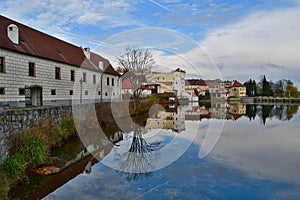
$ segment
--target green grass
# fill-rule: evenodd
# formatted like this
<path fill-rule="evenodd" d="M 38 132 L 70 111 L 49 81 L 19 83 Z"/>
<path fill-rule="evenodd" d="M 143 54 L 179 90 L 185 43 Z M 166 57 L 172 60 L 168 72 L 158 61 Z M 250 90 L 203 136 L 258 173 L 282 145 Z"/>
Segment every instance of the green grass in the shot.
<path fill-rule="evenodd" d="M 27 173 L 33 169 L 50 163 L 52 159 L 50 157 L 51 148 L 59 145 L 65 140 L 74 135 L 76 131 L 73 120 L 65 120 L 60 127 L 55 127 L 54 123 L 50 120 L 46 120 L 38 126 L 28 133 L 25 133 L 23 138 L 19 141 L 11 152 L 11 154 L 0 166 L 0 175 L 4 177 L 7 181 L 6 188 L 19 182 L 27 179 Z M 0 199 L 5 199 L 4 191 L 0 190 Z"/>

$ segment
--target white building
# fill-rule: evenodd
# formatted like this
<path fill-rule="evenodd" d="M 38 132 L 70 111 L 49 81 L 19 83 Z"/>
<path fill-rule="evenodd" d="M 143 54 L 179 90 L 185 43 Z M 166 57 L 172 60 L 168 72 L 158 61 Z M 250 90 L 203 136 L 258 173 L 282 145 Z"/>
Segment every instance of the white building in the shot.
<path fill-rule="evenodd" d="M 20 106 L 31 105 L 36 106 L 56 104 L 70 104 L 73 99 L 79 102 L 98 101 L 120 100 L 121 96 L 120 94 L 121 82 L 119 74 L 114 70 L 109 61 L 85 48 L 78 47 L 66 42 L 48 35 L 24 25 L 4 17 L 0 15 L 0 105 Z"/>
<path fill-rule="evenodd" d="M 183 96 L 185 93 L 185 82 L 186 72 L 183 70 L 179 68 L 178 68 L 170 73 L 165 73 L 151 72 L 145 75 L 148 83 L 159 83 L 160 85 L 159 89 L 158 90 L 159 93 L 169 92 L 173 92 L 179 97 Z"/>

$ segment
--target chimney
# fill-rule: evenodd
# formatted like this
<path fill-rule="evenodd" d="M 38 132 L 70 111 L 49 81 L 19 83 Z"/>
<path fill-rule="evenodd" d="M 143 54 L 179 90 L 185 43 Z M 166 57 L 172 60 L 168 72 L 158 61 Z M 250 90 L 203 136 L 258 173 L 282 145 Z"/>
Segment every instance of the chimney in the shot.
<path fill-rule="evenodd" d="M 18 27 L 14 24 L 10 24 L 7 28 L 7 35 L 10 40 L 15 44 L 19 44 L 19 31 Z"/>
<path fill-rule="evenodd" d="M 103 61 L 99 61 L 99 69 L 103 71 L 104 71 L 104 65 Z"/>
<path fill-rule="evenodd" d="M 90 60 L 90 48 L 88 47 L 84 47 L 83 49 L 84 55 L 85 53 L 86 58 Z"/>

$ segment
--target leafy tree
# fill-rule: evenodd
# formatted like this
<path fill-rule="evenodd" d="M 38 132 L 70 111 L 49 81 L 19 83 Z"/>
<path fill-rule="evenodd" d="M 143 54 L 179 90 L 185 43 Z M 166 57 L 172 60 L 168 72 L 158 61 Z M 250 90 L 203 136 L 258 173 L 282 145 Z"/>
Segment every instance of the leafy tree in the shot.
<path fill-rule="evenodd" d="M 288 97 L 292 97 L 297 98 L 299 97 L 299 93 L 297 87 L 296 87 L 291 84 L 287 84 L 286 89 L 285 96 Z"/>

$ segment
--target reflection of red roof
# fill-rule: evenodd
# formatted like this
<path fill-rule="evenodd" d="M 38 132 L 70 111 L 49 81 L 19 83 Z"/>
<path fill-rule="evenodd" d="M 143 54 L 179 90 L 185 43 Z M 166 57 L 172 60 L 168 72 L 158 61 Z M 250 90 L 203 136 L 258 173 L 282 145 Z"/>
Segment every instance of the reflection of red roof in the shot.
<path fill-rule="evenodd" d="M 178 68 L 173 71 L 171 72 L 178 72 L 187 73 L 185 71 L 179 68 Z"/>
<path fill-rule="evenodd" d="M 234 119 L 235 120 L 236 120 L 242 117 L 243 116 L 245 115 L 243 114 L 232 114 L 232 116 Z"/>
<path fill-rule="evenodd" d="M 234 82 L 233 80 L 232 87 L 246 87 L 239 82 L 235 80 Z"/>

